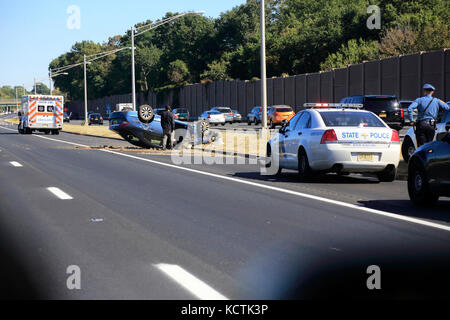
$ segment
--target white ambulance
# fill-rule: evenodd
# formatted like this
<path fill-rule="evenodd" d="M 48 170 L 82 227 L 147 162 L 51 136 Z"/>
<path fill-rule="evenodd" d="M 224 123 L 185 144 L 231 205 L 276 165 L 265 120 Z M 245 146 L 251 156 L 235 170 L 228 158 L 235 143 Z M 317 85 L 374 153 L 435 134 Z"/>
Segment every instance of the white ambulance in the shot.
<path fill-rule="evenodd" d="M 62 96 L 27 95 L 22 97 L 22 104 L 18 114 L 20 122 L 18 126 L 18 130 L 20 134 L 30 134 L 34 131 L 38 131 L 46 134 L 50 134 L 58 135 L 63 126 L 64 106 L 64 97 Z"/>

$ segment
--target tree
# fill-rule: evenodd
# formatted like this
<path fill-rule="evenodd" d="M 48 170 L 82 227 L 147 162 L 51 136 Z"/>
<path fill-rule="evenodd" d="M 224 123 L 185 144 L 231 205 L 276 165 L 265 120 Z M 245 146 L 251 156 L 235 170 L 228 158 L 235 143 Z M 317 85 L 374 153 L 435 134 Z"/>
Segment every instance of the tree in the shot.
<path fill-rule="evenodd" d="M 185 80 L 186 80 L 189 73 L 188 67 L 187 66 L 185 62 L 181 60 L 175 60 L 169 64 L 168 75 L 168 79 L 174 84 L 178 86 L 185 84 Z"/>
<path fill-rule="evenodd" d="M 375 41 L 366 41 L 362 39 L 357 40 L 353 39 L 348 41 L 346 45 L 342 45 L 339 51 L 328 56 L 328 57 L 321 65 L 321 71 L 329 71 L 335 68 L 342 68 L 347 66 L 351 64 L 358 64 L 364 61 L 373 60 L 378 58 L 379 54 L 378 43 Z"/>
<path fill-rule="evenodd" d="M 154 81 L 158 79 L 156 73 L 158 73 L 161 59 L 162 51 L 155 46 L 151 45 L 152 46 L 139 48 L 136 51 L 136 67 L 140 76 L 139 80 L 137 81 L 141 86 L 141 91 L 149 91 L 149 86 L 149 77 L 151 73 L 155 74 L 153 81 L 150 81 L 153 85 L 157 85 L 158 81 Z"/>
<path fill-rule="evenodd" d="M 221 61 L 213 61 L 212 63 L 208 64 L 208 69 L 204 72 L 201 75 L 201 79 L 204 80 L 209 80 L 213 81 L 222 80 L 229 80 L 230 78 L 228 74 L 227 70 L 230 64 L 229 62 L 224 60 L 219 60 Z"/>
<path fill-rule="evenodd" d="M 50 90 L 45 84 L 41 82 L 37 82 L 36 85 L 36 91 L 34 85 L 32 90 L 30 90 L 34 93 L 35 92 L 40 95 L 48 95 L 50 94 Z"/>

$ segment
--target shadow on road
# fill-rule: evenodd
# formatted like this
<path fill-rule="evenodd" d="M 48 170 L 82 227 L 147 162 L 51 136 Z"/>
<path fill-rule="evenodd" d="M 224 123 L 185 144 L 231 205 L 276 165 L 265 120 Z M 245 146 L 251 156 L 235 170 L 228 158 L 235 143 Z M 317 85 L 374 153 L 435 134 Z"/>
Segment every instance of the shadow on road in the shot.
<path fill-rule="evenodd" d="M 320 174 L 304 182 L 311 184 L 378 184 L 380 183 L 377 179 L 372 180 L 368 177 L 350 176 L 340 176 L 333 174 Z M 286 172 L 276 176 L 268 176 L 262 175 L 258 172 L 252 171 L 254 172 L 239 172 L 234 174 L 233 176 L 236 177 L 255 180 L 262 181 L 279 182 L 283 182 L 300 183 L 298 179 L 297 173 L 293 172 Z"/>
<path fill-rule="evenodd" d="M 380 210 L 389 212 L 400 215 L 416 218 L 432 220 L 435 222 L 441 222 L 450 223 L 450 201 L 446 200 L 449 198 L 443 198 L 433 207 L 417 207 L 413 205 L 411 201 L 407 200 L 376 200 L 358 201 L 358 203 L 368 208 Z"/>

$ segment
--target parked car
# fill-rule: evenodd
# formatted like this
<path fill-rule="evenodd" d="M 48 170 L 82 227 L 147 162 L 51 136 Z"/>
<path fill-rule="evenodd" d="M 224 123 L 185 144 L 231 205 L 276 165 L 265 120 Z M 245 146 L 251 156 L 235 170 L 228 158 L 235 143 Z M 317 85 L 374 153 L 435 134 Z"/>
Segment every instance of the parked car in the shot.
<path fill-rule="evenodd" d="M 65 122 L 70 123 L 71 117 L 72 117 L 72 113 L 68 114 L 66 113 L 68 112 L 64 112 L 63 118 L 63 122 L 65 123 L 67 123 Z"/>
<path fill-rule="evenodd" d="M 267 120 L 269 125 L 271 129 L 274 129 L 277 125 L 281 125 L 284 121 L 290 121 L 295 115 L 295 113 L 292 107 L 283 105 L 279 105 L 275 106 L 269 107 Z"/>
<path fill-rule="evenodd" d="M 217 111 L 206 111 L 200 116 L 199 120 L 204 120 L 213 125 L 218 126 L 216 125 L 222 124 L 224 127 L 226 122 L 225 116 L 224 114 Z"/>
<path fill-rule="evenodd" d="M 232 110 L 233 114 L 234 122 L 236 123 L 238 123 L 242 122 L 242 115 L 240 114 L 238 110 Z"/>
<path fill-rule="evenodd" d="M 176 120 L 185 121 L 189 121 L 190 119 L 190 115 L 189 111 L 185 108 L 178 108 L 173 110 L 174 117 Z"/>
<path fill-rule="evenodd" d="M 89 121 L 88 125 L 98 124 L 99 125 L 103 125 L 103 117 L 98 113 L 91 113 L 93 114 L 89 114 L 89 116 L 88 121 Z"/>
<path fill-rule="evenodd" d="M 262 112 L 262 107 L 258 106 L 256 107 L 254 107 L 251 112 L 247 115 L 247 121 L 248 125 L 255 124 L 256 126 L 259 122 L 260 124 L 260 116 Z"/>
<path fill-rule="evenodd" d="M 414 102 L 412 101 L 408 101 L 404 100 L 399 102 L 400 104 L 400 106 L 404 113 L 404 123 L 410 122 L 409 121 L 409 115 L 408 110 L 409 106 Z M 417 112 L 417 108 L 414 112 L 413 117 L 415 121 L 417 118 L 418 113 Z"/>
<path fill-rule="evenodd" d="M 404 139 L 402 146 L 402 154 L 404 161 L 408 162 L 410 158 L 415 152 L 417 148 L 417 139 L 415 133 L 415 128 L 410 128 L 407 132 Z M 438 117 L 436 125 L 436 137 L 439 133 L 446 132 L 446 123 L 450 122 L 450 112 L 441 112 Z"/>
<path fill-rule="evenodd" d="M 417 205 L 432 205 L 436 203 L 441 196 L 450 197 L 450 121 L 445 125 L 445 131 L 438 134 L 437 140 L 421 147 L 413 154 L 409 162 L 408 179 L 408 192 L 412 202 Z"/>
<path fill-rule="evenodd" d="M 400 138 L 398 132 L 390 127 L 372 112 L 351 107 L 335 104 L 324 107 L 320 104 L 297 113 L 269 142 L 267 146 L 267 157 L 270 161 L 266 167 L 272 168 L 274 163 L 273 174 L 279 174 L 282 168 L 298 170 L 300 180 L 304 181 L 321 172 L 332 172 L 345 175 L 351 173 L 374 173 L 381 182 L 391 182 L 395 180 L 398 166 L 400 161 Z"/>
<path fill-rule="evenodd" d="M 224 114 L 226 123 L 228 123 L 232 124 L 234 121 L 234 117 L 233 113 L 231 109 L 226 107 L 214 107 L 216 108 L 212 108 L 211 111 L 216 111 L 221 113 Z"/>
<path fill-rule="evenodd" d="M 401 130 L 403 128 L 405 120 L 404 112 L 400 105 L 399 101 L 397 97 L 393 95 L 367 95 L 363 96 L 355 96 L 347 97 L 341 100 L 341 104 L 362 104 L 364 109 L 370 111 L 374 113 L 384 120 L 390 127 L 397 130 Z"/>

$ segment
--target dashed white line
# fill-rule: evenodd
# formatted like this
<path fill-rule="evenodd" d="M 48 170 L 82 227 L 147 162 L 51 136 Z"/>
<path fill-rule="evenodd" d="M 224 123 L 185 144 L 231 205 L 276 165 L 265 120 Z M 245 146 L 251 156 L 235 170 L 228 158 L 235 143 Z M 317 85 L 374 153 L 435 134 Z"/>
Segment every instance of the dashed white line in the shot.
<path fill-rule="evenodd" d="M 23 167 L 20 163 L 13 161 L 9 163 L 14 167 Z"/>
<path fill-rule="evenodd" d="M 46 189 L 49 191 L 57 197 L 62 200 L 72 200 L 73 198 L 69 195 L 60 189 L 55 187 L 50 187 Z"/>
<path fill-rule="evenodd" d="M 221 294 L 204 282 L 194 276 L 179 266 L 178 265 L 162 264 L 158 264 L 154 266 L 164 273 L 199 299 L 204 300 L 229 300 L 228 298 Z"/>
<path fill-rule="evenodd" d="M 100 151 L 138 160 L 184 171 L 217 178 L 238 183 L 287 194 L 299 197 L 348 208 L 378 215 L 398 220 L 420 225 L 442 230 L 450 232 L 450 226 L 444 225 L 415 218 L 404 216 L 383 211 L 360 206 L 348 203 L 330 199 L 299 192 L 287 189 L 284 189 L 263 184 L 239 179 L 189 168 L 179 166 L 172 164 L 162 162 L 113 151 L 109 150 L 98 150 Z M 83 145 L 61 140 L 54 139 L 36 135 L 36 137 L 57 142 L 84 147 L 88 147 L 87 145 Z M 2 128 L 13 131 L 17 131 L 15 130 L 8 129 L 0 126 Z"/>

